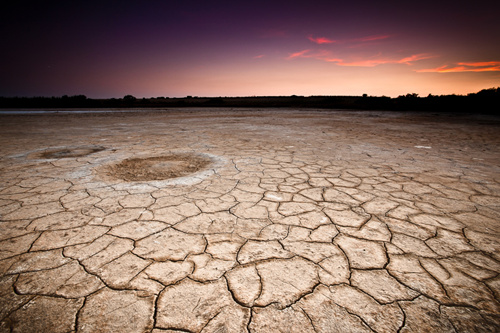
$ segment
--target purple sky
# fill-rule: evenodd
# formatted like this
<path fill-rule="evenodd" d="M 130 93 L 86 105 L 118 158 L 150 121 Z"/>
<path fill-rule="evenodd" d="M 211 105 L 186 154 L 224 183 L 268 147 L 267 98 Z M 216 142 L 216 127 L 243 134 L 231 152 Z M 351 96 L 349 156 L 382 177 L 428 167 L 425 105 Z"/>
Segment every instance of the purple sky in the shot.
<path fill-rule="evenodd" d="M 55 96 L 83 94 L 91 98 L 122 97 L 127 94 L 142 97 L 289 95 L 377 95 L 396 96 L 407 93 L 430 94 L 464 94 L 500 85 L 500 2 L 475 1 L 465 5 L 455 1 L 427 1 L 415 2 L 393 1 L 204 1 L 14 1 L 3 6 L 0 16 L 2 47 L 0 54 L 0 96 Z"/>

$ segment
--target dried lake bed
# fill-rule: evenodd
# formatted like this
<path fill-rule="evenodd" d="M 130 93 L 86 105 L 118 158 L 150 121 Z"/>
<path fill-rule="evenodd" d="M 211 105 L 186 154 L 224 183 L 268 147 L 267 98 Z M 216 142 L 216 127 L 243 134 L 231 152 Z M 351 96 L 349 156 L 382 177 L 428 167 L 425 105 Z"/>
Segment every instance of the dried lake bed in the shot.
<path fill-rule="evenodd" d="M 0 114 L 0 332 L 475 332 L 496 332 L 500 330 L 500 118 L 492 116 L 327 110 L 247 109 L 174 109 L 161 111 Z"/>

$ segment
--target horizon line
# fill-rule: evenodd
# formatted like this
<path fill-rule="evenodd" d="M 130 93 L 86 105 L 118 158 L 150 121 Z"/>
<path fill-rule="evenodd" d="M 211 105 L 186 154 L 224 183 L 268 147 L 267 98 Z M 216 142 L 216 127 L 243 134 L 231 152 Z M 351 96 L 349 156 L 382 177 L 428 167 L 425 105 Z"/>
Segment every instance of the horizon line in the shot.
<path fill-rule="evenodd" d="M 450 93 L 452 94 L 434 94 L 430 93 L 426 96 L 421 96 L 415 93 L 411 93 L 401 94 L 396 97 L 394 97 L 383 95 L 370 95 L 365 93 L 360 95 L 301 95 L 297 94 L 285 95 L 256 95 L 234 96 L 225 96 L 221 95 L 205 96 L 192 95 L 180 96 L 164 96 L 138 97 L 131 94 L 127 94 L 122 97 L 89 97 L 84 94 L 79 94 L 69 95 L 65 94 L 60 96 L 43 96 L 39 95 L 25 96 L 0 96 L 1 99 L 18 98 L 49 98 L 80 98 L 85 97 L 85 99 L 100 100 L 125 99 L 129 98 L 138 99 L 174 99 L 207 98 L 279 98 L 292 97 L 296 98 L 325 97 L 375 97 L 396 98 L 408 96 L 418 97 L 422 98 L 430 96 L 467 96 L 472 94 L 476 94 L 482 91 L 495 90 L 500 90 L 500 87 L 492 87 L 490 88 L 486 88 L 479 91 L 462 94 Z"/>

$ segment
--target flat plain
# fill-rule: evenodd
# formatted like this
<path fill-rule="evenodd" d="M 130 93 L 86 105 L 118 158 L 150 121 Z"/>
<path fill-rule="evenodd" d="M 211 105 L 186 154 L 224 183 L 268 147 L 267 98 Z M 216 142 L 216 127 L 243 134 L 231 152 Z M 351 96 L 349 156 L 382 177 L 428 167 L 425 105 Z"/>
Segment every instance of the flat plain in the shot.
<path fill-rule="evenodd" d="M 328 110 L 246 109 L 173 109 L 167 110 L 103 113 L 55 113 L 35 115 L 0 115 L 0 332 L 440 332 L 500 332 L 500 118 L 492 116 Z"/>

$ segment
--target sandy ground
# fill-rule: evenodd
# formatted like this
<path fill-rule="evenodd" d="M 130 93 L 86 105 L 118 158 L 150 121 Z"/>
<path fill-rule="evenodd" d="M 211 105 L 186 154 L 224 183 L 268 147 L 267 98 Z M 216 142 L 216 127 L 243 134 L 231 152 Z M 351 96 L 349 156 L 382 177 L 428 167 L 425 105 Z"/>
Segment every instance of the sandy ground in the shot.
<path fill-rule="evenodd" d="M 493 117 L 339 111 L 183 109 L 159 113 L 141 113 L 15 116 L 0 116 L 0 332 L 459 332 L 500 332 L 500 120 Z"/>

